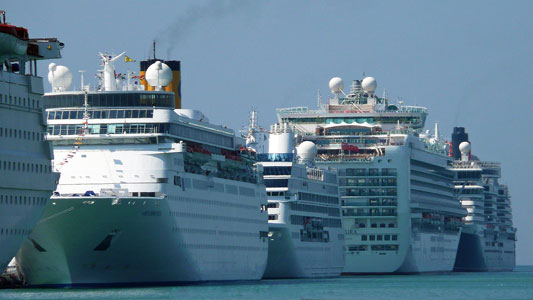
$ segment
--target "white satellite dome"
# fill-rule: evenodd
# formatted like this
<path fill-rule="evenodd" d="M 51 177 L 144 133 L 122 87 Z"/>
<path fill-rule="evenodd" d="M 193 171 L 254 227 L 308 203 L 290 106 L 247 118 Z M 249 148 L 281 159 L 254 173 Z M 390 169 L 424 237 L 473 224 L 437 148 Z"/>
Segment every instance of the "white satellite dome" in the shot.
<path fill-rule="evenodd" d="M 377 86 L 377 82 L 375 78 L 373 77 L 365 77 L 362 82 L 362 84 L 361 84 L 364 91 L 368 93 L 372 93 L 376 90 Z"/>
<path fill-rule="evenodd" d="M 468 153 L 471 151 L 471 145 L 470 143 L 465 141 L 465 142 L 460 143 L 459 148 L 460 152 L 463 153 L 467 154 Z"/>
<path fill-rule="evenodd" d="M 150 86 L 155 87 L 162 87 L 166 86 L 171 82 L 172 78 L 172 71 L 168 65 L 157 60 L 156 62 L 149 66 L 146 72 L 145 77 L 146 81 L 148 82 Z"/>
<path fill-rule="evenodd" d="M 330 90 L 334 93 L 339 93 L 343 90 L 344 86 L 344 84 L 342 78 L 338 77 L 333 77 L 329 82 L 329 86 Z"/>
<path fill-rule="evenodd" d="M 316 145 L 312 142 L 308 141 L 303 141 L 297 148 L 297 156 L 303 160 L 314 160 L 315 157 L 317 153 L 317 149 Z"/>
<path fill-rule="evenodd" d="M 54 91 L 63 91 L 68 90 L 72 82 L 72 73 L 67 67 L 51 63 L 49 66 L 48 80 L 52 87 Z"/>

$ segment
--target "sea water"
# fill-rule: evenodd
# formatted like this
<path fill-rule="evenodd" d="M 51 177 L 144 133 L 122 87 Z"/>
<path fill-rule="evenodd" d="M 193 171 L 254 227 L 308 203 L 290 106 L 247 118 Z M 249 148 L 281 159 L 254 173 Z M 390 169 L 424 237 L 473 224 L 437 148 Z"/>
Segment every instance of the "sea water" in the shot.
<path fill-rule="evenodd" d="M 345 276 L 328 279 L 282 280 L 264 280 L 257 282 L 250 282 L 162 287 L 97 288 L 89 289 L 28 289 L 0 290 L 0 299 L 102 299 L 106 300 L 123 299 L 211 299 L 215 300 L 238 299 L 274 299 L 321 300 L 354 299 L 376 300 L 389 299 L 407 299 L 411 300 L 428 299 L 466 299 L 470 300 L 481 299 L 489 300 L 494 299 L 533 299 L 533 266 L 517 267 L 516 272 L 482 273 L 459 273 L 408 275 L 354 276 Z"/>

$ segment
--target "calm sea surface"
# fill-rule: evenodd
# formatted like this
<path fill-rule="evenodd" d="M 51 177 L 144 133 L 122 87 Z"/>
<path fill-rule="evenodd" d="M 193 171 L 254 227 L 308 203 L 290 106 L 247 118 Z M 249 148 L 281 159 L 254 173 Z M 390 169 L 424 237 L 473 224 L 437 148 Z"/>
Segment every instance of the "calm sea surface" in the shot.
<path fill-rule="evenodd" d="M 259 282 L 249 283 L 216 284 L 202 285 L 146 288 L 84 289 L 34 289 L 0 290 L 0 299 L 103 299 L 107 300 L 120 299 L 212 299 L 216 300 L 233 299 L 302 299 L 311 300 L 356 299 L 374 300 L 389 299 L 407 299 L 411 300 L 426 299 L 466 299 L 470 300 L 479 299 L 533 299 L 533 266 L 517 267 L 516 272 L 496 273 L 456 273 L 433 275 L 418 275 L 354 276 L 317 280 L 264 280 Z"/>

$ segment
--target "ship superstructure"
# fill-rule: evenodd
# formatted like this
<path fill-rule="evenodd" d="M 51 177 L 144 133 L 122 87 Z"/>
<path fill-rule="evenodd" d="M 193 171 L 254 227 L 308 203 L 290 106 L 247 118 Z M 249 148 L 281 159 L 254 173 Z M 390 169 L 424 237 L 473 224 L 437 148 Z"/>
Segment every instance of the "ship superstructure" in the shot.
<path fill-rule="evenodd" d="M 27 29 L 5 23 L 5 11 L 0 11 L 0 77 L 0 275 L 12 259 L 22 243 L 32 231 L 57 184 L 58 174 L 53 171 L 51 166 L 52 154 L 51 147 L 45 139 L 45 123 L 42 116 L 43 99 L 43 85 L 42 78 L 37 76 L 36 60 L 61 58 L 60 51 L 63 45 L 56 38 L 29 39 Z"/>
<path fill-rule="evenodd" d="M 334 168 L 338 170 L 340 195 L 343 209 L 343 221 L 346 243 L 346 264 L 343 273 L 406 273 L 452 271 L 461 229 L 461 218 L 466 214 L 454 194 L 454 174 L 449 168 L 448 146 L 440 140 L 437 125 L 435 134 L 423 133 L 427 112 L 426 108 L 406 105 L 401 101 L 392 105 L 386 96 L 380 98 L 374 94 L 377 86 L 375 78 L 369 77 L 354 81 L 348 94 L 343 91 L 344 85 L 342 79 L 335 77 L 329 83 L 334 96 L 316 110 L 305 107 L 277 109 L 279 122 L 288 124 L 299 134 L 299 142 L 310 141 L 316 144 L 318 149 L 316 164 L 324 168 Z"/>
<path fill-rule="evenodd" d="M 178 102 L 172 93 L 162 89 L 173 80 L 170 69 L 164 62 L 156 61 L 146 71 L 144 78 L 155 90 L 147 90 L 139 84 L 117 84 L 112 76 L 100 76 L 104 81 L 97 90 L 69 91 L 63 80 L 68 72 L 56 65 L 50 68 L 54 92 L 45 95 L 48 123 L 48 139 L 54 142 L 55 166 L 62 174 L 57 190 L 31 237 L 31 242 L 25 243 L 18 256 L 23 274 L 30 285 L 39 286 L 119 285 L 230 280 L 256 280 L 261 278 L 266 266 L 268 243 L 267 200 L 262 178 L 255 165 L 257 155 L 243 147 L 244 140 L 235 136 L 233 130 L 213 124 L 199 111 L 175 108 Z M 105 72 L 114 72 L 112 64 L 116 56 L 101 54 Z"/>
<path fill-rule="evenodd" d="M 457 196 L 468 213 L 464 218 L 464 224 L 454 269 L 456 271 L 512 271 L 515 266 L 516 246 L 516 228 L 513 227 L 512 214 L 509 191 L 507 186 L 498 182 L 501 177 L 501 164 L 496 162 L 481 161 L 471 154 L 471 146 L 468 136 L 463 127 L 456 127 L 452 136 L 452 140 L 454 147 L 453 156 L 455 160 L 452 166 L 456 174 L 454 182 Z"/>
<path fill-rule="evenodd" d="M 311 142 L 305 142 L 299 145 L 295 154 L 294 139 L 294 134 L 287 124 L 276 124 L 270 127 L 269 150 L 267 154 L 260 154 L 268 199 L 269 231 L 269 250 L 267 267 L 263 278 L 310 278 L 339 276 L 344 266 L 344 234 L 342 226 L 341 208 L 338 193 L 338 182 L 336 172 L 332 170 L 321 170 L 314 165 L 314 160 L 316 153 L 316 146 Z"/>

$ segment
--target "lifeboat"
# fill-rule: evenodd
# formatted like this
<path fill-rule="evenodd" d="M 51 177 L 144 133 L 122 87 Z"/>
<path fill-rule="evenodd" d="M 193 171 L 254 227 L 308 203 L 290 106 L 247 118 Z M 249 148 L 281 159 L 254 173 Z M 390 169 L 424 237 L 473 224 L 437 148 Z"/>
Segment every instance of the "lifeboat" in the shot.
<path fill-rule="evenodd" d="M 0 57 L 10 58 L 13 57 L 15 58 L 22 55 L 26 55 L 28 44 L 28 30 L 23 27 L 19 27 L 5 23 L 5 11 L 0 11 L 3 19 L 0 25 Z"/>
<path fill-rule="evenodd" d="M 346 151 L 348 151 L 359 152 L 359 148 L 356 146 L 351 144 L 343 143 L 341 145 L 341 150 Z"/>

